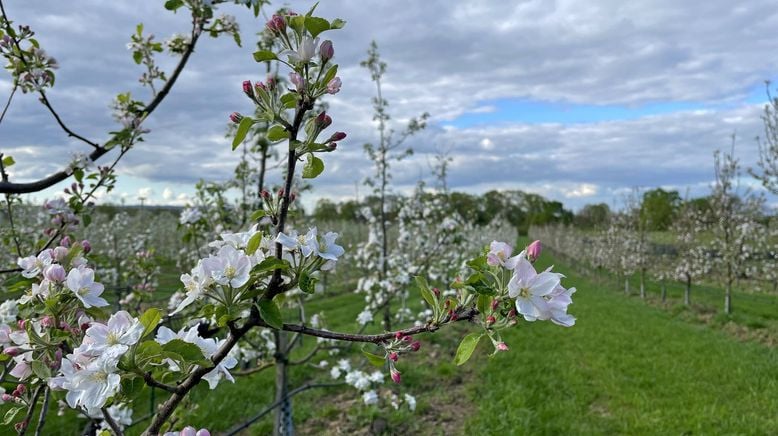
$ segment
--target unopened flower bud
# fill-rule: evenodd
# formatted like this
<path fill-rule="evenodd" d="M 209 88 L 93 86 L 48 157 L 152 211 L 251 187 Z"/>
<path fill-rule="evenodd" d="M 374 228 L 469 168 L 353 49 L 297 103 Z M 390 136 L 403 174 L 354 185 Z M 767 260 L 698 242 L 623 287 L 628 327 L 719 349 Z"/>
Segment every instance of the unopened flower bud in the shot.
<path fill-rule="evenodd" d="M 66 273 L 64 268 L 58 264 L 51 264 L 45 268 L 43 273 L 44 277 L 50 281 L 59 283 L 65 281 L 66 277 Z"/>
<path fill-rule="evenodd" d="M 496 310 L 499 305 L 500 302 L 499 299 L 493 299 L 491 303 L 491 309 L 492 311 Z"/>
<path fill-rule="evenodd" d="M 458 317 L 457 313 L 452 310 L 450 310 L 449 313 L 449 317 L 451 322 L 455 321 L 459 318 Z"/>
<path fill-rule="evenodd" d="M 18 320 L 17 324 L 20 330 L 25 330 L 26 322 L 26 320 L 22 319 L 20 320 Z"/>
<path fill-rule="evenodd" d="M 13 401 L 14 397 L 12 395 L 4 393 L 1 397 L 2 401 L 5 402 Z"/>
<path fill-rule="evenodd" d="M 249 97 L 253 98 L 253 92 L 252 85 L 251 81 L 247 80 L 242 82 L 242 86 L 244 94 L 245 92 Z"/>
<path fill-rule="evenodd" d="M 64 236 L 60 241 L 60 246 L 65 247 L 67 248 L 71 246 L 71 240 L 69 236 Z"/>
<path fill-rule="evenodd" d="M 272 90 L 275 89 L 276 84 L 276 80 L 275 77 L 269 75 L 266 80 L 267 84 L 267 88 L 268 90 Z"/>
<path fill-rule="evenodd" d="M 325 40 L 320 46 L 320 55 L 322 63 L 326 63 L 330 59 L 332 59 L 334 55 L 334 51 L 333 44 L 331 40 Z"/>
<path fill-rule="evenodd" d="M 515 308 L 512 308 L 508 313 L 508 318 L 513 318 L 517 316 L 517 313 Z"/>
<path fill-rule="evenodd" d="M 210 432 L 206 429 L 199 429 L 195 435 L 196 436 L 211 436 Z"/>
<path fill-rule="evenodd" d="M 196 429 L 190 426 L 186 426 L 180 433 L 180 436 L 196 436 Z"/>
<path fill-rule="evenodd" d="M 52 257 L 54 257 L 57 261 L 61 261 L 64 260 L 68 253 L 68 249 L 66 247 L 58 246 L 53 249 Z"/>
<path fill-rule="evenodd" d="M 402 339 L 403 337 L 404 336 L 402 332 L 398 332 L 395 334 L 395 338 L 398 340 Z"/>
<path fill-rule="evenodd" d="M 316 125 L 320 130 L 324 130 L 325 129 L 332 123 L 332 119 L 323 111 L 316 117 L 315 121 Z"/>
<path fill-rule="evenodd" d="M 334 142 L 340 141 L 346 138 L 347 134 L 343 132 L 335 132 L 329 139 L 329 141 Z"/>
<path fill-rule="evenodd" d="M 19 392 L 20 395 L 25 393 L 26 389 L 26 387 L 25 385 L 20 383 L 21 384 L 18 384 L 15 390 L 15 392 Z"/>
<path fill-rule="evenodd" d="M 395 362 L 397 361 L 399 357 L 397 352 L 391 352 L 388 357 L 391 360 Z"/>
<path fill-rule="evenodd" d="M 401 376 L 400 372 L 395 369 L 391 369 L 390 374 L 392 380 L 396 383 L 401 383 Z"/>
<path fill-rule="evenodd" d="M 486 324 L 489 325 L 494 324 L 496 321 L 495 317 L 491 315 L 486 318 Z"/>
<path fill-rule="evenodd" d="M 71 185 L 71 189 L 75 194 L 78 190 L 78 184 L 75 182 L 74 181 Z"/>
<path fill-rule="evenodd" d="M 285 193 L 285 192 L 284 188 L 279 188 L 279 190 L 277 192 L 278 197 L 283 197 Z"/>
<path fill-rule="evenodd" d="M 411 345 L 411 349 L 415 352 L 419 350 L 421 346 L 421 343 L 418 341 L 414 341 Z"/>
<path fill-rule="evenodd" d="M 542 249 L 540 240 L 536 240 L 530 244 L 527 248 L 527 254 L 529 261 L 533 262 L 540 256 Z"/>
<path fill-rule="evenodd" d="M 296 200 L 297 196 L 296 192 L 292 192 L 290 195 L 290 202 L 294 202 Z"/>
<path fill-rule="evenodd" d="M 40 323 L 42 327 L 51 327 L 54 325 L 54 321 L 52 317 L 48 316 L 44 316 L 41 320 Z"/>
<path fill-rule="evenodd" d="M 496 347 L 498 351 L 508 351 L 509 349 L 507 345 L 503 342 L 499 342 Z"/>
<path fill-rule="evenodd" d="M 92 249 L 91 243 L 87 240 L 83 240 L 81 243 L 83 249 L 85 254 L 88 254 Z"/>
<path fill-rule="evenodd" d="M 267 200 L 268 199 L 272 196 L 271 195 L 268 190 L 263 189 L 260 194 L 262 198 Z"/>
<path fill-rule="evenodd" d="M 342 84 L 340 77 L 336 77 L 332 79 L 327 83 L 327 93 L 331 94 L 335 94 L 339 92 Z"/>
<path fill-rule="evenodd" d="M 285 31 L 286 27 L 286 23 L 283 17 L 276 14 L 275 13 L 267 23 L 266 27 L 273 32 L 277 33 L 281 33 Z"/>
<path fill-rule="evenodd" d="M 303 77 L 299 74 L 295 72 L 293 72 L 289 75 L 291 83 L 294 84 L 298 92 L 300 92 L 304 89 L 305 85 Z"/>
<path fill-rule="evenodd" d="M 434 287 L 433 286 L 432 291 L 435 295 L 436 296 L 440 296 L 440 290 L 438 288 Z"/>
<path fill-rule="evenodd" d="M 404 336 L 402 339 L 404 342 L 409 343 L 413 341 L 413 340 L 412 336 Z"/>
<path fill-rule="evenodd" d="M 8 347 L 3 349 L 3 353 L 9 356 L 13 357 L 18 355 L 19 353 L 19 349 L 16 347 Z"/>
<path fill-rule="evenodd" d="M 255 87 L 256 91 L 262 90 L 263 91 L 267 91 L 267 87 L 264 83 L 260 82 L 255 83 Z"/>
<path fill-rule="evenodd" d="M 27 428 L 28 424 L 29 423 L 25 420 L 24 420 L 15 424 L 14 427 L 17 432 L 21 432 Z"/>
<path fill-rule="evenodd" d="M 332 142 L 328 144 L 328 149 L 329 147 L 330 151 L 333 151 L 337 149 L 337 143 L 333 142 Z"/>
<path fill-rule="evenodd" d="M 243 117 L 240 113 L 236 112 L 234 112 L 229 115 L 229 118 L 233 123 L 238 124 L 240 123 L 243 118 Z"/>

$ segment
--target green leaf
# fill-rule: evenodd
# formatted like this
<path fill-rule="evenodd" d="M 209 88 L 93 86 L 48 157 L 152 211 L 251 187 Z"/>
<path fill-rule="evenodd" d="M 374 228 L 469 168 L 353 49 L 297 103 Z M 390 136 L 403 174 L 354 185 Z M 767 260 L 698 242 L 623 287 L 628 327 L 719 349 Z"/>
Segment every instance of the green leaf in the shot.
<path fill-rule="evenodd" d="M 305 27 L 305 21 L 306 17 L 301 15 L 297 15 L 292 17 L 288 19 L 289 25 L 297 34 L 301 39 L 303 31 Z"/>
<path fill-rule="evenodd" d="M 362 350 L 363 353 L 368 360 L 370 364 L 371 364 L 377 367 L 383 367 L 385 363 L 385 358 L 381 356 Z"/>
<path fill-rule="evenodd" d="M 138 51 L 134 51 L 136 52 L 133 52 L 133 59 L 136 64 L 140 64 L 142 61 L 143 56 L 142 52 Z"/>
<path fill-rule="evenodd" d="M 488 268 L 487 260 L 485 255 L 483 255 L 470 260 L 465 264 L 469 267 L 477 271 L 482 271 Z"/>
<path fill-rule="evenodd" d="M 416 276 L 415 280 L 420 291 L 422 297 L 433 310 L 437 307 L 435 297 L 430 288 L 427 281 L 424 277 L 420 276 Z"/>
<path fill-rule="evenodd" d="M 483 335 L 484 334 L 475 332 L 471 333 L 464 337 L 458 348 L 454 359 L 454 363 L 459 366 L 462 365 L 468 361 L 473 353 L 478 343 Z"/>
<path fill-rule="evenodd" d="M 324 164 L 322 160 L 315 156 L 311 152 L 308 155 L 307 161 L 303 169 L 302 174 L 302 178 L 315 178 L 323 172 L 324 168 Z"/>
<path fill-rule="evenodd" d="M 241 121 L 236 132 L 236 136 L 233 140 L 232 146 L 232 150 L 234 150 L 242 143 L 254 122 L 252 118 L 248 117 L 244 117 Z"/>
<path fill-rule="evenodd" d="M 304 270 L 300 275 L 298 279 L 298 287 L 304 292 L 308 294 L 313 294 L 315 290 L 315 286 L 318 281 L 316 277 L 312 277 Z"/>
<path fill-rule="evenodd" d="M 261 232 L 257 232 L 250 238 L 247 244 L 246 249 L 246 253 L 249 255 L 253 255 L 259 247 L 263 236 Z"/>
<path fill-rule="evenodd" d="M 162 318 L 162 312 L 155 308 L 149 308 L 143 313 L 139 319 L 139 321 L 144 327 L 144 331 L 141 337 L 144 337 L 153 332 L 156 327 L 159 323 Z"/>
<path fill-rule="evenodd" d="M 338 65 L 336 64 L 329 68 L 324 77 L 320 83 L 325 84 L 326 84 L 336 76 L 338 69 Z"/>
<path fill-rule="evenodd" d="M 2 424 L 5 425 L 9 425 L 14 421 L 16 416 L 23 408 L 24 407 L 13 407 L 6 412 L 4 416 Z"/>
<path fill-rule="evenodd" d="M 274 271 L 278 269 L 282 270 L 286 270 L 290 268 L 288 261 L 276 258 L 277 257 L 270 257 L 265 259 L 257 265 L 252 269 L 252 273 L 257 274 L 266 273 L 264 272 Z"/>
<path fill-rule="evenodd" d="M 305 18 L 305 26 L 312 38 L 316 38 L 319 34 L 325 31 L 330 29 L 330 23 L 325 19 L 317 17 L 310 16 Z"/>
<path fill-rule="evenodd" d="M 51 376 L 51 371 L 49 367 L 42 362 L 37 360 L 33 360 L 31 364 L 32 371 L 36 376 L 42 380 L 47 381 Z"/>
<path fill-rule="evenodd" d="M 283 326 L 283 322 L 280 310 L 274 301 L 266 299 L 261 299 L 258 303 L 258 307 L 260 314 L 263 320 L 269 325 L 277 329 L 281 329 Z"/>
<path fill-rule="evenodd" d="M 178 339 L 174 339 L 162 345 L 162 350 L 167 353 L 173 353 L 181 357 L 185 362 L 192 363 L 204 363 L 205 359 L 201 349 L 197 345 Z"/>
<path fill-rule="evenodd" d="M 335 18 L 330 24 L 330 29 L 334 30 L 336 29 L 340 29 L 344 27 L 346 23 L 347 22 L 339 18 Z"/>
<path fill-rule="evenodd" d="M 289 138 L 289 133 L 283 126 L 279 125 L 274 125 L 267 131 L 267 139 L 272 142 L 277 142 Z"/>
<path fill-rule="evenodd" d="M 266 214 L 267 214 L 265 210 L 260 209 L 253 212 L 250 218 L 250 221 L 257 221 L 266 216 Z"/>
<path fill-rule="evenodd" d="M 153 340 L 148 340 L 140 343 L 137 347 L 135 353 L 135 363 L 142 368 L 151 361 L 158 361 L 162 359 L 163 355 L 163 351 L 160 344 Z"/>
<path fill-rule="evenodd" d="M 296 93 L 291 93 L 291 92 L 285 94 L 281 96 L 280 100 L 284 107 L 288 109 L 292 109 L 296 107 L 297 102 L 298 98 L 298 94 Z"/>
<path fill-rule="evenodd" d="M 182 0 L 168 0 L 167 2 L 166 0 L 164 7 L 169 10 L 173 11 L 177 11 L 176 10 L 184 5 L 184 1 Z"/>
<path fill-rule="evenodd" d="M 491 306 L 492 297 L 484 294 L 479 294 L 477 301 L 477 308 L 479 313 L 483 314 L 487 313 Z"/>
<path fill-rule="evenodd" d="M 15 161 L 13 157 L 11 156 L 4 156 L 2 160 L 2 162 L 3 166 L 7 168 L 15 164 Z"/>
<path fill-rule="evenodd" d="M 270 61 L 278 59 L 277 55 L 273 52 L 268 50 L 260 50 L 252 54 L 256 62 L 263 62 Z"/>

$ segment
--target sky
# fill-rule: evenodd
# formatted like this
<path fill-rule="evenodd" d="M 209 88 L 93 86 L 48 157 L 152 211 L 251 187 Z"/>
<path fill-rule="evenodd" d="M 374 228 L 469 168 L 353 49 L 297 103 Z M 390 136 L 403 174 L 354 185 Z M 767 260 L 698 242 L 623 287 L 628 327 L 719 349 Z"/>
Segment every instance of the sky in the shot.
<path fill-rule="evenodd" d="M 388 67 L 383 82 L 394 129 L 425 111 L 432 115 L 426 130 L 406 141 L 416 154 L 392 166 L 394 192 L 409 192 L 420 179 L 433 184 L 430 167 L 437 152 L 452 156 L 448 185 L 455 190 L 478 194 L 493 189 L 516 189 L 538 193 L 576 210 L 588 203 L 605 202 L 617 207 L 632 189 L 662 187 L 693 196 L 706 195 L 713 178 L 713 150 L 730 148 L 735 134 L 735 153 L 745 168 L 754 167 L 757 157 L 756 135 L 763 135 L 762 113 L 766 101 L 765 80 L 778 78 L 778 10 L 771 1 L 734 2 L 723 0 L 688 2 L 658 0 L 627 2 L 618 0 L 566 1 L 322 0 L 316 15 L 347 20 L 345 29 L 324 34 L 333 40 L 343 86 L 341 92 L 328 98 L 334 129 L 349 135 L 336 152 L 323 156 L 327 169 L 302 200 L 308 207 L 321 197 L 342 200 L 369 193 L 362 181 L 372 171 L 362 144 L 378 140 L 370 102 L 375 90 L 367 71 L 359 65 L 373 39 Z M 236 16 L 244 43 L 241 49 L 229 38 L 203 38 L 171 94 L 145 124 L 152 132 L 119 163 L 117 189 L 100 201 L 133 204 L 142 196 L 148 204 L 186 204 L 198 179 L 220 181 L 229 178 L 239 157 L 225 136 L 228 115 L 234 111 L 250 113 L 253 105 L 241 92 L 242 80 L 263 80 L 263 68 L 251 59 L 257 34 L 266 21 L 231 3 L 218 10 Z M 131 91 L 136 98 L 149 99 L 149 93 L 136 81 L 142 72 L 125 46 L 140 21 L 159 41 L 188 30 L 187 15 L 165 11 L 161 0 L 77 0 L 69 1 L 4 1 L 10 19 L 31 26 L 43 48 L 60 62 L 56 85 L 48 97 L 72 129 L 96 141 L 105 141 L 118 125 L 111 119 L 110 102 L 120 92 Z M 63 168 L 75 152 L 89 152 L 87 145 L 68 139 L 33 94 L 17 95 L 0 128 L 0 151 L 15 157 L 11 180 L 30 181 Z M 10 74 L 0 73 L 0 100 L 5 101 L 11 89 Z M 286 5 L 297 11 L 306 11 L 312 2 L 274 3 L 270 9 Z M 65 183 L 31 197 L 38 201 L 58 195 Z M 176 59 L 160 55 L 159 63 L 169 71 Z M 743 185 L 760 189 L 752 179 L 744 176 Z M 778 205 L 776 197 L 768 197 L 769 204 Z M 276 168 L 270 180 L 280 179 Z"/>

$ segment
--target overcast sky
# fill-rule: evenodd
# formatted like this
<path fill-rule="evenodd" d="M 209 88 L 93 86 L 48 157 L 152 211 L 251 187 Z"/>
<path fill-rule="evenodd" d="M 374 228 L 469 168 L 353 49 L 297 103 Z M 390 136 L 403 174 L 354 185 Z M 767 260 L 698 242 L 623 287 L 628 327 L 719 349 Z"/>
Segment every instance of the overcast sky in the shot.
<path fill-rule="evenodd" d="M 630 188 L 659 186 L 704 195 L 713 177 L 713 150 L 730 147 L 732 133 L 737 135 L 736 153 L 745 167 L 754 165 L 758 151 L 754 137 L 762 133 L 761 112 L 766 101 L 764 81 L 778 76 L 778 10 L 773 2 L 712 0 L 706 2 L 652 1 L 493 1 L 323 0 L 316 14 L 348 21 L 345 29 L 326 34 L 334 43 L 343 89 L 329 100 L 334 129 L 350 134 L 335 153 L 324 156 L 327 170 L 305 202 L 311 204 L 319 196 L 345 198 L 368 192 L 361 182 L 370 169 L 361 145 L 377 138 L 371 119 L 372 84 L 366 69 L 359 67 L 371 40 L 376 40 L 387 67 L 384 91 L 396 126 L 425 111 L 432 115 L 428 129 L 407 142 L 417 154 L 393 167 L 395 190 L 405 192 L 421 178 L 429 180 L 433 153 L 442 149 L 453 156 L 449 185 L 457 191 L 480 192 L 492 189 L 518 189 L 540 193 L 574 208 L 601 200 L 615 205 Z M 173 91 L 146 123 L 152 132 L 119 165 L 119 184 L 110 201 L 136 202 L 140 191 L 157 204 L 184 202 L 198 179 L 223 180 L 230 176 L 238 159 L 224 135 L 228 113 L 253 111 L 241 90 L 242 79 L 262 80 L 264 71 L 251 59 L 255 40 L 266 21 L 235 5 L 223 5 L 219 11 L 236 15 L 245 45 L 239 49 L 230 38 L 204 38 Z M 115 129 L 108 107 L 116 93 L 128 91 L 147 100 L 149 93 L 136 82 L 141 70 L 125 46 L 139 21 L 160 40 L 187 31 L 187 15 L 164 11 L 162 0 L 75 0 L 71 1 L 9 0 L 4 2 L 11 19 L 34 29 L 43 48 L 61 63 L 50 99 L 72 129 L 101 142 Z M 0 128 L 0 151 L 16 157 L 12 180 L 32 180 L 60 169 L 75 151 L 89 151 L 87 146 L 67 139 L 33 95 L 18 95 Z M 4 103 L 10 90 L 10 75 L 0 74 L 0 98 Z M 304 12 L 311 2 L 274 3 Z M 65 184 L 35 197 L 54 196 Z M 161 64 L 169 68 L 175 60 L 162 57 Z"/>

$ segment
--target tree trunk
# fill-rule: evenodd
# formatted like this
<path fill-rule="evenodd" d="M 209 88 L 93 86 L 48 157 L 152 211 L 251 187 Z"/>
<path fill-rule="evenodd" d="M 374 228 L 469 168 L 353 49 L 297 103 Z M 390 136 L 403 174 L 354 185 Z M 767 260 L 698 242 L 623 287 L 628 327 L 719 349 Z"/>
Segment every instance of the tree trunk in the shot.
<path fill-rule="evenodd" d="M 690 304 L 691 281 L 691 277 L 687 275 L 686 282 L 686 284 L 684 294 L 684 304 L 687 306 L 691 305 Z"/>
<path fill-rule="evenodd" d="M 624 293 L 627 295 L 629 295 L 629 279 L 630 278 L 626 277 L 624 283 Z"/>
<path fill-rule="evenodd" d="M 731 291 L 732 285 L 731 283 L 727 283 L 725 294 L 724 310 L 726 314 L 730 315 L 732 312 L 731 297 Z"/>
<path fill-rule="evenodd" d="M 641 299 L 645 299 L 646 294 L 645 293 L 645 270 L 641 268 L 640 277 L 640 297 Z"/>

